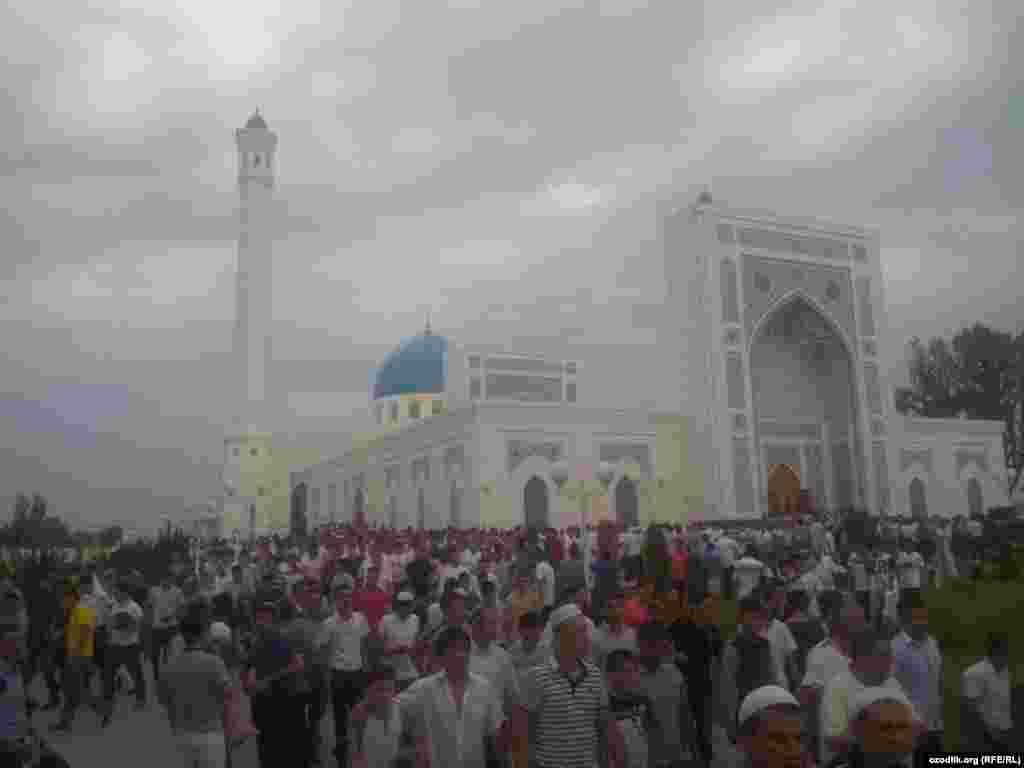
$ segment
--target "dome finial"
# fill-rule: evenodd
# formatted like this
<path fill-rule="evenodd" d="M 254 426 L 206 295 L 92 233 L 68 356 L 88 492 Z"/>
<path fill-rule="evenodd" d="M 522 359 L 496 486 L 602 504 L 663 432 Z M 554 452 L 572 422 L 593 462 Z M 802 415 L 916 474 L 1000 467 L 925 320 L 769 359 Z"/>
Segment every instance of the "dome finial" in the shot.
<path fill-rule="evenodd" d="M 425 326 L 424 335 L 432 335 L 432 330 L 430 320 L 430 311 L 428 310 L 426 314 L 426 319 Z"/>

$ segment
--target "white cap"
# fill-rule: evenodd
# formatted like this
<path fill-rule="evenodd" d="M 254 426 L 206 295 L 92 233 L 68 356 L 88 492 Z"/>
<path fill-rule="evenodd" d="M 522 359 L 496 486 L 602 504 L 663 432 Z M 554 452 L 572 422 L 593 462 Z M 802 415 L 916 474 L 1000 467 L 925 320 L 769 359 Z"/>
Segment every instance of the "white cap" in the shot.
<path fill-rule="evenodd" d="M 576 618 L 582 614 L 578 606 L 574 604 L 570 603 L 561 606 L 553 611 L 550 616 L 549 620 L 552 630 L 556 629 L 561 625 Z"/>
<path fill-rule="evenodd" d="M 740 727 L 753 716 L 768 708 L 778 706 L 790 706 L 799 708 L 799 703 L 790 692 L 780 686 L 768 685 L 756 689 L 745 697 L 738 711 L 738 723 Z"/>
<path fill-rule="evenodd" d="M 913 714 L 914 708 L 910 701 L 902 691 L 894 687 L 884 686 L 875 686 L 865 688 L 853 698 L 850 708 L 849 720 L 852 722 L 862 715 L 866 709 L 879 702 L 898 702 L 907 706 Z"/>
<path fill-rule="evenodd" d="M 414 597 L 412 593 L 407 591 L 403 591 L 398 594 L 396 598 L 397 602 L 414 602 Z"/>
<path fill-rule="evenodd" d="M 214 622 L 210 625 L 209 632 L 211 640 L 227 642 L 231 640 L 232 632 L 229 626 L 222 622 Z"/>

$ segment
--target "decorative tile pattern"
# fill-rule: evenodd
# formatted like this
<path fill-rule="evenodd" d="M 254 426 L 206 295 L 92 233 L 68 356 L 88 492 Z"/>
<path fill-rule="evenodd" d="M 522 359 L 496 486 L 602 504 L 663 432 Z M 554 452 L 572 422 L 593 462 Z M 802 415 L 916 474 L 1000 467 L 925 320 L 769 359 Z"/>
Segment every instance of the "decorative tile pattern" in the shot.
<path fill-rule="evenodd" d="M 650 476 L 652 463 L 650 446 L 643 443 L 608 443 L 599 445 L 599 461 L 616 464 L 621 461 L 638 464 L 645 475 Z"/>
<path fill-rule="evenodd" d="M 873 462 L 876 484 L 878 509 L 884 514 L 890 508 L 890 490 L 888 468 L 886 457 L 885 442 L 875 441 L 872 448 Z"/>
<path fill-rule="evenodd" d="M 864 276 L 856 278 L 856 288 L 858 303 L 858 309 L 860 324 L 860 336 L 874 337 L 876 333 L 873 311 L 873 303 L 870 278 Z"/>
<path fill-rule="evenodd" d="M 737 266 L 733 260 L 726 258 L 721 261 L 721 282 L 723 323 L 739 323 L 738 275 Z"/>
<path fill-rule="evenodd" d="M 968 463 L 975 462 L 985 472 L 989 472 L 989 461 L 987 451 L 985 450 L 958 448 L 954 450 L 954 455 L 956 462 L 958 475 Z"/>
<path fill-rule="evenodd" d="M 866 363 L 864 367 L 865 384 L 869 407 L 872 414 L 881 415 L 883 411 L 883 404 L 879 376 L 879 369 L 877 365 L 873 363 Z"/>
<path fill-rule="evenodd" d="M 789 423 L 765 420 L 759 422 L 758 428 L 762 437 L 797 438 L 816 439 L 820 438 L 820 427 L 816 424 Z"/>
<path fill-rule="evenodd" d="M 728 406 L 733 409 L 742 409 L 746 407 L 743 359 L 738 354 L 729 354 L 726 359 L 726 371 Z"/>
<path fill-rule="evenodd" d="M 456 474 L 461 474 L 465 468 L 465 453 L 463 448 L 460 444 L 459 446 L 450 446 L 446 449 L 444 457 L 445 475 L 447 479 Z"/>
<path fill-rule="evenodd" d="M 835 496 L 834 502 L 837 507 L 844 507 L 853 505 L 853 479 L 851 475 L 851 456 L 848 442 L 834 444 L 832 449 L 833 476 Z"/>
<path fill-rule="evenodd" d="M 847 245 L 843 242 L 827 238 L 808 236 L 794 236 L 780 231 L 751 228 L 741 228 L 738 234 L 739 243 L 744 246 L 781 254 L 797 254 L 817 258 L 838 261 L 843 261 L 849 258 Z"/>
<path fill-rule="evenodd" d="M 930 449 L 904 449 L 901 451 L 900 464 L 900 471 L 905 472 L 914 463 L 923 465 L 928 473 L 932 473 L 932 454 Z"/>
<path fill-rule="evenodd" d="M 793 279 L 794 262 L 746 254 L 743 259 L 741 279 L 743 284 L 741 292 L 743 297 L 742 318 L 748 339 L 766 313 L 779 308 L 778 303 L 781 298 L 797 291 L 819 305 L 812 308 L 820 315 L 826 315 L 851 340 L 856 337 L 854 321 L 853 296 L 851 276 L 848 269 L 819 264 L 798 264 L 804 275 L 798 282 Z M 830 282 L 840 287 L 838 298 L 829 301 L 827 297 Z M 814 306 L 808 302 L 807 307 Z"/>
<path fill-rule="evenodd" d="M 514 472 L 522 462 L 531 457 L 536 456 L 552 462 L 558 462 L 563 456 L 563 445 L 559 442 L 533 442 L 522 440 L 507 440 L 507 461 L 509 474 Z"/>
<path fill-rule="evenodd" d="M 813 503 L 819 508 L 824 508 L 827 503 L 825 487 L 824 456 L 820 443 L 813 443 L 805 446 L 804 451 L 808 477 L 804 483 L 805 487 L 810 491 Z"/>
<path fill-rule="evenodd" d="M 736 511 L 738 515 L 751 516 L 756 510 L 749 442 L 746 438 L 733 438 L 734 479 L 736 502 Z"/>

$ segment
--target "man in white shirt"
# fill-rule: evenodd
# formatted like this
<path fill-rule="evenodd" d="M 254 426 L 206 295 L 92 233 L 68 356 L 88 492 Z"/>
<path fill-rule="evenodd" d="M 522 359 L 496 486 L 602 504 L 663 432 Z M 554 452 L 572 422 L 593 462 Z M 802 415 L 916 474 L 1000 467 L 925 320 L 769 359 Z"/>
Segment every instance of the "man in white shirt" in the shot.
<path fill-rule="evenodd" d="M 396 686 L 400 692 L 407 687 L 420 675 L 413 660 L 412 655 L 420 630 L 419 617 L 413 612 L 414 598 L 411 592 L 402 592 L 396 597 L 395 610 L 382 618 L 379 627 L 379 633 L 384 642 L 383 654 L 387 662 L 396 670 Z"/>
<path fill-rule="evenodd" d="M 541 595 L 543 599 L 545 611 L 548 613 L 554 608 L 556 586 L 554 569 L 549 561 L 547 554 L 543 554 L 536 567 L 535 574 L 535 578 Z"/>
<path fill-rule="evenodd" d="M 146 680 L 142 668 L 141 629 L 143 610 L 129 594 L 130 585 L 122 582 L 115 587 L 115 601 L 110 611 L 108 639 L 105 654 L 103 681 L 105 708 L 102 723 L 105 728 L 111 722 L 114 706 L 116 673 L 122 666 L 126 668 L 135 683 L 136 709 L 141 710 L 146 707 Z"/>
<path fill-rule="evenodd" d="M 797 643 L 790 629 L 781 619 L 786 596 L 783 584 L 777 581 L 771 583 L 766 591 L 768 609 L 771 619 L 764 635 L 771 646 L 772 657 L 775 668 L 775 678 L 788 690 L 798 685 L 796 659 Z"/>
<path fill-rule="evenodd" d="M 370 628 L 363 614 L 353 611 L 353 594 L 350 582 L 343 582 L 335 591 L 335 614 L 325 621 L 320 644 L 326 648 L 331 670 L 331 701 L 336 734 L 335 755 L 340 765 L 347 765 L 349 728 L 348 723 L 349 713 L 363 696 L 365 685 L 365 660 L 367 656 L 367 639 L 370 634 Z"/>
<path fill-rule="evenodd" d="M 967 669 L 963 673 L 963 695 L 979 720 L 984 732 L 980 735 L 981 743 L 964 745 L 969 749 L 990 752 L 1006 752 L 1020 748 L 1019 744 L 1014 745 L 1013 738 L 1014 723 L 1012 718 L 1011 691 L 1008 666 L 1009 658 L 1009 636 L 1006 632 L 989 633 L 987 640 L 987 657 Z"/>
<path fill-rule="evenodd" d="M 463 627 L 446 627 L 436 639 L 434 649 L 441 671 L 418 681 L 397 698 L 397 702 L 404 716 L 417 725 L 417 750 L 419 759 L 428 765 L 455 768 L 486 768 L 488 761 L 488 742 L 492 740 L 499 755 L 508 752 L 510 733 L 500 699 L 486 680 L 469 669 L 471 642 Z"/>
<path fill-rule="evenodd" d="M 171 641 L 178 632 L 179 614 L 184 604 L 184 596 L 180 588 L 168 577 L 163 580 L 159 586 L 152 589 L 149 596 L 153 619 L 153 638 L 152 661 L 154 680 L 160 680 L 160 663 L 165 661 Z"/>
<path fill-rule="evenodd" d="M 820 711 L 825 688 L 829 682 L 837 676 L 849 671 L 849 659 L 847 653 L 847 644 L 850 633 L 857 631 L 865 625 L 864 613 L 859 606 L 851 605 L 844 608 L 837 605 L 832 615 L 828 616 L 830 636 L 809 651 L 807 658 L 805 675 L 798 691 L 800 700 L 812 716 L 811 727 L 812 748 L 821 756 L 824 747 L 821 726 Z"/>
<path fill-rule="evenodd" d="M 829 681 L 825 688 L 821 707 L 822 729 L 825 740 L 825 748 L 822 763 L 828 763 L 838 754 L 844 753 L 851 743 L 849 731 L 853 701 L 864 688 L 883 686 L 902 691 L 900 684 L 892 675 L 893 663 L 892 649 L 889 641 L 880 633 L 870 628 L 865 627 L 852 634 L 849 643 L 850 667 L 846 672 L 841 672 Z"/>
<path fill-rule="evenodd" d="M 519 696 L 518 677 L 510 654 L 496 642 L 500 627 L 500 621 L 498 609 L 484 606 L 475 616 L 472 628 L 473 646 L 470 657 L 470 672 L 481 676 L 489 682 L 495 695 L 500 696 L 504 712 L 515 712 L 519 706 Z"/>

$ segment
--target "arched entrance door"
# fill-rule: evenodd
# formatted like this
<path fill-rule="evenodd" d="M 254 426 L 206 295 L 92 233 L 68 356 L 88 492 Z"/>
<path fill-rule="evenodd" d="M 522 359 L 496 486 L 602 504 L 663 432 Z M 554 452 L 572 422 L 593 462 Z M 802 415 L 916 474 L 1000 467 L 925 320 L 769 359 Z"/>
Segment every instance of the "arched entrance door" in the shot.
<path fill-rule="evenodd" d="M 915 518 L 923 518 L 927 517 L 927 505 L 925 484 L 919 479 L 915 477 L 911 481 L 909 485 L 909 498 L 911 515 Z"/>
<path fill-rule="evenodd" d="M 799 474 L 794 468 L 786 464 L 779 464 L 770 469 L 767 483 L 769 515 L 774 516 L 794 515 L 800 507 L 801 490 Z"/>
<path fill-rule="evenodd" d="M 524 514 L 525 525 L 529 528 L 547 528 L 549 519 L 549 502 L 547 485 L 543 479 L 537 476 L 532 476 L 525 485 L 523 494 Z"/>
<path fill-rule="evenodd" d="M 638 494 L 635 482 L 627 477 L 622 477 L 616 485 L 614 498 L 617 521 L 627 529 L 638 525 Z"/>
<path fill-rule="evenodd" d="M 363 490 L 361 488 L 356 491 L 354 499 L 353 522 L 358 525 L 365 525 L 365 498 Z"/>
<path fill-rule="evenodd" d="M 461 528 L 461 491 L 455 482 L 452 482 L 450 490 L 449 521 L 450 526 L 456 528 Z"/>
<path fill-rule="evenodd" d="M 851 352 L 836 325 L 812 299 L 795 293 L 770 310 L 753 334 L 749 356 L 749 375 L 756 441 L 754 455 L 762 458 L 759 470 L 765 496 L 769 497 L 769 514 L 778 514 L 791 501 L 798 508 L 800 483 L 820 507 L 831 508 L 854 506 L 864 485 L 863 439 L 857 430 L 856 372 Z M 747 407 L 743 358 L 731 357 L 727 366 L 725 387 L 731 408 L 738 409 Z M 744 455 L 735 459 L 737 507 L 756 506 L 752 478 Z M 832 281 L 823 302 L 849 302 L 848 288 Z M 800 478 L 799 459 L 793 459 L 793 436 L 799 436 L 806 459 L 806 477 Z M 771 476 L 775 466 L 789 463 L 791 472 L 776 479 Z M 768 276 L 758 275 L 761 291 L 776 290 Z M 799 481 L 791 498 L 792 476 Z"/>
<path fill-rule="evenodd" d="M 419 530 L 426 530 L 426 519 L 425 496 L 424 491 L 422 488 L 418 490 L 417 501 L 417 526 Z"/>
<path fill-rule="evenodd" d="M 984 514 L 983 496 L 979 481 L 974 477 L 969 479 L 967 486 L 968 508 L 971 516 Z"/>
<path fill-rule="evenodd" d="M 301 536 L 305 536 L 307 532 L 308 523 L 305 506 L 306 496 L 306 485 L 300 482 L 293 490 L 291 497 L 291 530 L 294 535 Z"/>

